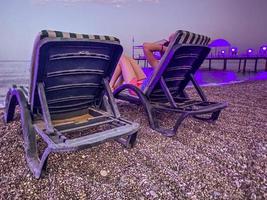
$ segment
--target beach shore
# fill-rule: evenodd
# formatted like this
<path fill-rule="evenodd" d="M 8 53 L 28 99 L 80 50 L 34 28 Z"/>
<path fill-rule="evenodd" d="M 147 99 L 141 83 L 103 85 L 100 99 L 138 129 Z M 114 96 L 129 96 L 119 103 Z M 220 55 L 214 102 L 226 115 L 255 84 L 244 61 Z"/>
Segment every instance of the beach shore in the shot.
<path fill-rule="evenodd" d="M 267 103 L 267 80 L 262 81 L 251 81 L 230 85 L 225 85 L 213 87 L 205 87 L 204 89 L 210 101 L 226 101 L 229 105 L 221 114 L 219 120 L 215 123 L 208 123 L 191 119 L 185 120 L 179 129 L 177 135 L 171 138 L 166 138 L 149 128 L 144 109 L 140 106 L 132 105 L 125 102 L 119 101 L 119 106 L 122 116 L 132 121 L 140 123 L 141 127 L 135 147 L 131 149 L 126 149 L 114 141 L 108 142 L 92 148 L 73 153 L 53 154 L 49 157 L 47 171 L 42 179 L 36 181 L 26 164 L 24 153 L 22 132 L 19 113 L 16 116 L 16 120 L 5 126 L 1 120 L 0 125 L 0 199 L 7 199 L 151 199 L 267 199 Z M 162 114 L 160 116 L 166 126 L 171 125 L 175 116 Z M 194 96 L 194 89 L 190 87 L 188 92 Z M 3 114 L 3 108 L 0 112 L 2 118 Z"/>

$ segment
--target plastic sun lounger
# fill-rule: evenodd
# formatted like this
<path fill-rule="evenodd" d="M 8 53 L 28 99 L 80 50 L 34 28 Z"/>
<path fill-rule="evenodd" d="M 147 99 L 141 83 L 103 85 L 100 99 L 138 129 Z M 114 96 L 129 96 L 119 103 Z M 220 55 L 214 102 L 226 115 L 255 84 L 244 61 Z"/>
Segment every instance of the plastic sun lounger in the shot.
<path fill-rule="evenodd" d="M 69 33 L 54 31 L 42 31 L 38 36 L 36 40 L 33 52 L 30 89 L 14 86 L 7 93 L 4 119 L 6 123 L 12 121 L 17 104 L 20 109 L 26 158 L 29 167 L 36 178 L 40 178 L 42 171 L 46 168 L 48 157 L 51 152 L 62 152 L 79 150 L 96 145 L 111 139 L 115 139 L 126 147 L 131 147 L 135 144 L 139 124 L 130 122 L 121 118 L 108 82 L 122 53 L 122 48 L 117 38 L 107 36 L 89 35 Z M 43 154 L 39 158 L 38 154 L 37 135 L 47 144 Z"/>
<path fill-rule="evenodd" d="M 178 128 L 184 119 L 190 116 L 199 119 L 207 121 L 215 121 L 217 120 L 222 109 L 227 108 L 227 103 L 208 102 L 207 98 L 194 78 L 194 74 L 199 68 L 208 54 L 210 50 L 207 46 L 210 40 L 208 37 L 186 31 L 179 30 L 175 34 L 175 38 L 169 45 L 159 64 L 158 68 L 153 71 L 152 75 L 145 80 L 141 89 L 129 84 L 122 85 L 114 91 L 115 98 L 117 98 L 138 104 L 142 103 L 147 113 L 149 121 L 150 127 L 166 136 L 172 136 L 176 134 Z M 178 118 L 172 128 L 166 128 L 160 125 L 157 116 L 157 112 L 165 112 L 163 111 L 180 113 Z M 191 99 L 186 92 L 185 88 L 191 80 L 195 89 L 200 97 L 200 100 Z M 135 92 L 136 96 L 131 95 L 124 90 L 129 90 L 129 89 Z"/>

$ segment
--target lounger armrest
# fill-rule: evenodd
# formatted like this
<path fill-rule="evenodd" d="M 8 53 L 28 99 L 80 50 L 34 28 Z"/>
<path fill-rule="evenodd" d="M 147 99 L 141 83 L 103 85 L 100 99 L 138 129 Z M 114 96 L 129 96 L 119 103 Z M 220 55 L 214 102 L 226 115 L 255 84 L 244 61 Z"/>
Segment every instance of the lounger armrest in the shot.
<path fill-rule="evenodd" d="M 130 90 L 136 93 L 139 97 L 139 98 L 141 97 L 146 98 L 146 97 L 142 91 L 137 87 L 135 85 L 129 84 L 124 84 L 122 85 L 116 89 L 115 89 L 113 93 L 115 98 L 120 94 L 118 93 L 120 93 L 125 90 Z"/>
<path fill-rule="evenodd" d="M 21 88 L 17 88 L 16 86 L 12 86 L 14 87 L 10 88 L 6 95 L 5 104 L 4 122 L 7 123 L 13 120 L 14 115 L 15 111 L 17 105 L 19 105 L 21 114 L 27 118 L 26 121 L 31 121 L 31 120 L 28 102 L 27 101 L 27 97 L 24 90 Z"/>

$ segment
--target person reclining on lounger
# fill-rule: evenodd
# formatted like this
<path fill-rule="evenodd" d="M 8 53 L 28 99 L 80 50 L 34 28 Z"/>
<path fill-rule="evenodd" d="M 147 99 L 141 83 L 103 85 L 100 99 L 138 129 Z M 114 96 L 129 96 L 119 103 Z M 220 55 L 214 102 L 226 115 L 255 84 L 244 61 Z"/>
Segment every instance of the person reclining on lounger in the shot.
<path fill-rule="evenodd" d="M 142 69 L 141 68 L 134 59 L 129 57 L 125 55 L 122 55 L 112 77 L 110 81 L 110 86 L 113 92 L 117 87 L 125 83 L 128 84 L 132 84 L 139 88 L 140 88 L 146 76 Z M 149 63 L 153 68 L 157 67 L 159 60 L 155 57 L 154 52 L 160 52 L 161 56 L 163 55 L 166 50 L 168 45 L 174 34 L 169 35 L 169 41 L 165 39 L 157 42 L 152 43 L 144 42 L 143 47 L 144 53 Z"/>
<path fill-rule="evenodd" d="M 173 38 L 175 34 L 176 33 L 172 33 L 169 37 L 169 40 L 161 40 L 157 42 L 151 43 L 145 42 L 143 45 L 143 50 L 147 60 L 151 67 L 153 67 L 155 69 L 158 65 L 159 61 L 155 56 L 154 52 L 160 52 L 160 53 L 162 57 L 167 48 L 170 42 Z"/>

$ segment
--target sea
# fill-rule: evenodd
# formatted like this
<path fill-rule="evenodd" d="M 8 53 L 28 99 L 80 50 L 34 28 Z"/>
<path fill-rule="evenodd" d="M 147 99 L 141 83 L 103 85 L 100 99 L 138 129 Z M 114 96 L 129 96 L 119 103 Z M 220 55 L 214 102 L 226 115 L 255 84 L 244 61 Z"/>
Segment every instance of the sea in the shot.
<path fill-rule="evenodd" d="M 0 61 L 0 107 L 4 107 L 4 102 L 6 94 L 8 90 L 8 89 L 12 87 L 12 85 L 24 86 L 28 86 L 29 84 L 30 70 L 30 66 L 31 62 L 29 61 Z"/>
<path fill-rule="evenodd" d="M 219 62 L 213 61 L 212 64 L 212 69 L 210 72 L 208 69 L 208 63 L 206 60 L 201 67 L 201 69 L 197 72 L 195 76 L 198 83 L 203 86 L 214 85 L 219 85 L 236 83 L 249 80 L 258 80 L 267 79 L 267 73 L 265 70 L 265 61 L 259 61 L 258 66 L 258 71 L 256 74 L 254 71 L 254 62 L 247 62 L 247 70 L 246 74 L 238 72 L 238 62 L 228 62 L 226 71 L 222 70 L 223 66 L 223 62 L 217 61 Z M 30 67 L 31 61 L 15 61 L 17 60 L 12 61 L 8 61 L 0 61 L 0 108 L 4 107 L 4 103 L 6 94 L 8 90 L 12 85 L 25 86 L 29 86 L 30 71 Z"/>

